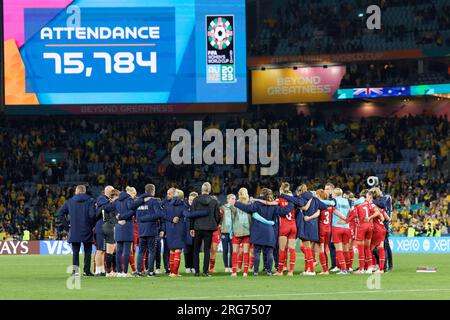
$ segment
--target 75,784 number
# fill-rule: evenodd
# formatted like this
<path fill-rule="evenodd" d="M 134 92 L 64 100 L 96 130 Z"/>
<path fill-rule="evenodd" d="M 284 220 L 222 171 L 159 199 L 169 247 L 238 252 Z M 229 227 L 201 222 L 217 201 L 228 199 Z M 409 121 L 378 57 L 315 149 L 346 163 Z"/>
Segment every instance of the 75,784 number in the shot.
<path fill-rule="evenodd" d="M 145 61 L 142 52 L 136 52 L 136 54 L 129 52 L 118 52 L 111 56 L 111 54 L 106 52 L 93 52 L 93 59 L 100 59 L 104 61 L 104 72 L 107 74 L 115 73 L 124 74 L 134 73 L 136 65 L 142 67 L 148 67 L 151 73 L 157 73 L 157 56 L 156 52 L 150 52 L 150 59 Z M 84 73 L 86 77 L 90 77 L 92 73 L 92 67 L 86 66 L 83 61 L 84 56 L 82 52 L 65 52 L 62 56 L 58 53 L 52 52 L 47 52 L 42 54 L 44 59 L 50 59 L 54 60 L 55 74 L 80 74 Z"/>

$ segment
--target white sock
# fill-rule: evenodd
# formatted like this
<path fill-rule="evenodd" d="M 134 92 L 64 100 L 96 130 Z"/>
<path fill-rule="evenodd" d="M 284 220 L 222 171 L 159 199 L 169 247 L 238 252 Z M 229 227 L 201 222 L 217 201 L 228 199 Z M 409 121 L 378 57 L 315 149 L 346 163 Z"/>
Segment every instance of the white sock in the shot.
<path fill-rule="evenodd" d="M 106 267 L 102 266 L 97 267 L 96 265 L 95 272 L 96 274 L 105 273 L 105 268 Z"/>

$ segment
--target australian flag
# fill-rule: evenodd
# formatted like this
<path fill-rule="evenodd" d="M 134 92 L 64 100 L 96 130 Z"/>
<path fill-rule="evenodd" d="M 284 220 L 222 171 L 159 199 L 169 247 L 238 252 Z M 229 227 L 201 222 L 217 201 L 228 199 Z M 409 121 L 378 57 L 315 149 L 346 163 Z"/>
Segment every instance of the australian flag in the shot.
<path fill-rule="evenodd" d="M 410 95 L 410 89 L 407 85 L 402 87 L 393 87 L 361 88 L 353 88 L 353 98 L 371 98 L 386 97 L 401 96 L 405 96 Z"/>

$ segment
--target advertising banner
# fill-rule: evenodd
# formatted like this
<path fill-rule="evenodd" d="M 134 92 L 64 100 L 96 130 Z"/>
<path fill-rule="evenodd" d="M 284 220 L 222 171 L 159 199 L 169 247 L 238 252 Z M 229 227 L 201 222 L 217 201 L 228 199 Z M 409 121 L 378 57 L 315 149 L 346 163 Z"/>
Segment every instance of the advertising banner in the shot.
<path fill-rule="evenodd" d="M 270 65 L 274 64 L 289 63 L 347 63 L 359 61 L 395 60 L 398 59 L 417 59 L 422 58 L 425 56 L 421 49 L 410 49 L 406 50 L 395 50 L 372 52 L 341 53 L 337 54 L 300 55 L 272 56 L 249 57 L 248 62 L 248 67 L 257 67 Z"/>
<path fill-rule="evenodd" d="M 345 53 L 329 54 L 305 55 L 301 56 L 292 55 L 288 56 L 260 57 L 250 57 L 248 60 L 248 66 L 253 68 L 268 65 L 280 63 L 333 63 L 331 62 L 340 63 L 344 63 L 360 61 L 392 60 L 399 59 L 417 59 L 422 58 L 425 56 L 421 49 L 413 49 L 409 50 L 392 50 L 388 51 L 366 52 Z"/>
<path fill-rule="evenodd" d="M 408 253 L 409 254 L 450 254 L 450 237 L 412 237 L 392 236 L 389 238 L 391 249 L 394 254 Z M 68 255 L 72 254 L 72 247 L 66 240 L 43 240 L 41 241 L 0 241 L 0 255 L 28 255 L 32 254 L 49 255 Z M 221 243 L 219 245 L 218 252 L 222 251 Z M 95 253 L 95 246 L 93 246 L 92 253 Z M 80 253 L 84 253 L 83 245 Z M 161 249 L 164 250 L 164 248 L 161 241 Z M 138 251 L 138 247 L 136 247 L 136 251 Z M 357 248 L 355 245 L 355 251 Z"/>
<path fill-rule="evenodd" d="M 302 68 L 288 68 L 276 69 L 252 70 L 252 104 L 296 103 L 333 101 L 335 94 L 346 71 L 344 66 L 331 66 L 327 68 L 320 67 Z"/>
<path fill-rule="evenodd" d="M 43 241 L 39 241 L 40 245 L 40 254 L 43 255 L 61 255 L 72 254 L 72 248 L 71 244 L 66 241 L 52 240 L 45 240 Z M 84 248 L 82 244 L 81 249 L 81 253 L 84 253 Z M 92 251 L 92 253 L 95 253 L 95 246 L 93 246 Z"/>
<path fill-rule="evenodd" d="M 446 254 L 450 253 L 450 237 L 390 237 L 390 245 L 393 253 L 413 253 Z"/>
<path fill-rule="evenodd" d="M 88 105 L 63 105 L 53 106 L 43 105 L 38 108 L 34 108 L 29 106 L 17 106 L 4 108 L 5 114 L 10 115 L 61 115 L 65 114 L 72 115 L 123 115 L 140 114 L 144 115 L 153 114 L 172 114 L 195 113 L 214 113 L 243 112 L 247 112 L 247 104 L 243 103 L 215 103 L 207 104 L 199 103 L 197 104 L 162 104 L 152 105 L 154 104 L 142 105 L 126 104 L 120 105 L 116 104 Z"/>
<path fill-rule="evenodd" d="M 338 100 L 365 98 L 399 97 L 400 96 L 421 96 L 425 95 L 446 94 L 450 93 L 450 84 L 427 84 L 425 85 L 414 85 L 410 86 L 390 87 L 372 87 L 360 88 L 338 89 L 336 95 Z"/>
<path fill-rule="evenodd" d="M 38 241 L 0 241 L 0 255 L 21 255 L 36 254 L 40 254 L 40 242 Z"/>

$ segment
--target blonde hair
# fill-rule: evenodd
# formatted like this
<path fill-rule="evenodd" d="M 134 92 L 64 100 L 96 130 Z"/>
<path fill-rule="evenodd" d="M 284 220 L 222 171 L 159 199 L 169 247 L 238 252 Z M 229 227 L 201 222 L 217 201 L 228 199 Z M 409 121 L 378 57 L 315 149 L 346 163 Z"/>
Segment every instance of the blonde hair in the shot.
<path fill-rule="evenodd" d="M 268 188 L 263 188 L 261 191 L 261 196 L 264 197 L 265 200 L 269 201 L 273 201 L 274 199 L 272 190 Z"/>
<path fill-rule="evenodd" d="M 306 185 L 307 184 L 302 184 L 298 186 L 296 190 L 296 194 L 299 195 L 300 195 L 306 192 L 307 190 L 308 192 L 308 189 Z"/>
<path fill-rule="evenodd" d="M 132 197 L 136 196 L 137 194 L 137 192 L 135 188 L 133 187 L 131 187 L 127 186 L 126 188 L 126 192 Z"/>
<path fill-rule="evenodd" d="M 238 192 L 238 197 L 239 195 L 238 201 L 242 203 L 248 203 L 249 201 L 249 197 L 248 190 L 245 188 L 240 188 Z"/>
<path fill-rule="evenodd" d="M 189 195 L 189 197 L 193 197 L 194 198 L 198 196 L 198 193 L 196 192 L 191 192 Z"/>
<path fill-rule="evenodd" d="M 286 182 L 282 182 L 280 188 L 282 191 L 286 193 L 290 191 L 290 184 Z"/>
<path fill-rule="evenodd" d="M 120 195 L 120 191 L 116 189 L 113 189 L 111 192 L 111 198 L 112 198 L 116 197 Z"/>
<path fill-rule="evenodd" d="M 236 196 L 233 194 L 228 194 L 226 200 L 227 198 L 227 203 L 229 201 L 234 197 Z"/>
<path fill-rule="evenodd" d="M 376 199 L 380 197 L 381 197 L 382 193 L 380 189 L 381 188 L 375 187 L 374 187 L 369 190 L 369 191 L 374 199 Z"/>
<path fill-rule="evenodd" d="M 338 197 L 341 196 L 342 196 L 343 192 L 344 191 L 340 188 L 336 188 L 333 190 L 333 194 Z"/>
<path fill-rule="evenodd" d="M 211 191 L 211 184 L 209 182 L 205 182 L 205 184 L 204 182 L 201 188 L 201 192 L 204 193 L 209 194 Z"/>
<path fill-rule="evenodd" d="M 174 196 L 176 198 L 180 199 L 184 199 L 184 193 L 183 191 L 179 189 L 175 189 Z"/>
<path fill-rule="evenodd" d="M 364 197 L 365 198 L 366 197 L 369 190 L 365 189 L 363 189 L 360 193 L 360 197 Z"/>
<path fill-rule="evenodd" d="M 86 186 L 84 185 L 77 185 L 76 188 L 76 193 L 83 194 L 81 193 L 86 193 Z"/>

